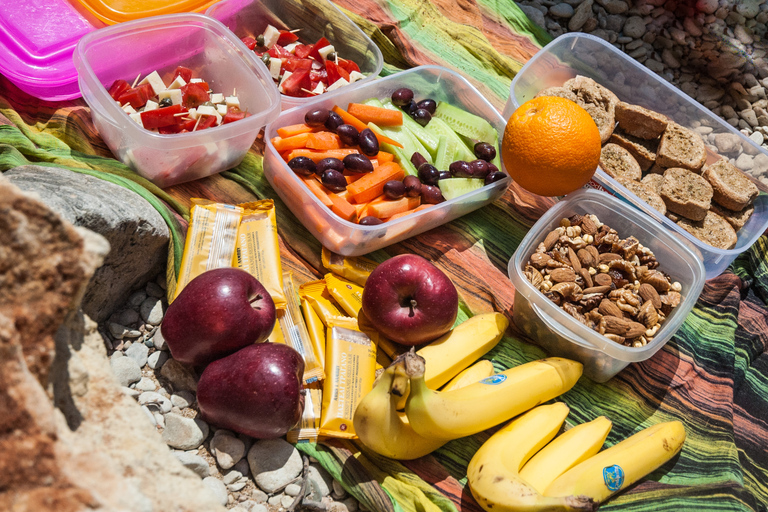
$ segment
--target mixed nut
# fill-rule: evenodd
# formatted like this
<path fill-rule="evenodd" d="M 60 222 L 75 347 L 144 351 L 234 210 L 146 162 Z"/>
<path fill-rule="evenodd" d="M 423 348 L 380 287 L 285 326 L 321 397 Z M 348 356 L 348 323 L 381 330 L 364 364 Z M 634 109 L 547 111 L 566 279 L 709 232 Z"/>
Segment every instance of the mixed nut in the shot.
<path fill-rule="evenodd" d="M 621 239 L 616 231 L 600 221 L 594 214 L 564 217 L 558 227 L 549 233 L 526 264 L 523 275 L 548 298 L 580 322 L 617 343 L 632 347 L 643 347 L 654 337 L 669 314 L 681 301 L 681 286 L 679 282 L 672 282 L 669 276 L 658 269 L 659 265 L 653 252 L 632 236 Z"/>

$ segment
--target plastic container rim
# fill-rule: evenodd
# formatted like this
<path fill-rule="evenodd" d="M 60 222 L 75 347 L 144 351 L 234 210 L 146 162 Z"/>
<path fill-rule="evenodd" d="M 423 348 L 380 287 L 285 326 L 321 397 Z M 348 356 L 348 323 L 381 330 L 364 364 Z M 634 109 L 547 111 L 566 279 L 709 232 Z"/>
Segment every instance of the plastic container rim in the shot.
<path fill-rule="evenodd" d="M 509 261 L 508 274 L 515 287 L 516 293 L 521 293 L 530 303 L 536 313 L 543 312 L 549 319 L 539 317 L 551 328 L 549 318 L 555 321 L 558 334 L 578 345 L 589 349 L 596 350 L 616 359 L 626 362 L 637 362 L 649 358 L 669 340 L 684 322 L 687 315 L 679 314 L 672 319 L 665 321 L 655 339 L 643 347 L 628 347 L 619 345 L 581 323 L 550 301 L 522 275 L 523 258 L 527 257 L 520 248 L 531 246 L 535 236 L 539 239 L 543 233 L 538 233 L 536 227 L 550 223 L 557 216 L 562 216 L 563 211 L 567 211 L 571 202 L 582 199 L 599 201 L 614 210 L 629 210 L 631 206 L 605 192 L 588 189 L 582 189 L 571 194 L 548 210 L 528 232 Z M 700 295 L 705 279 L 705 269 L 700 258 L 673 236 L 671 232 L 661 231 L 659 237 L 664 244 L 675 250 L 680 255 L 680 260 L 688 264 L 694 276 L 693 282 L 688 284 L 684 299 L 677 307 L 679 311 L 690 311 Z M 649 233 L 659 231 L 652 219 L 638 217 L 630 220 Z M 531 300 L 534 295 L 543 299 L 542 304 L 536 304 Z M 662 339 L 667 332 L 666 339 Z"/>
<path fill-rule="evenodd" d="M 459 79 L 482 99 L 482 101 L 496 111 L 499 119 L 504 119 L 489 102 L 462 76 L 445 67 L 433 65 L 420 66 L 378 79 L 375 83 L 380 83 L 422 70 L 438 70 L 442 74 L 447 73 Z M 402 222 L 411 221 L 429 213 L 431 209 L 426 209 L 380 225 L 362 225 L 348 221 L 334 214 L 332 219 L 342 225 L 365 231 L 377 231 L 385 227 L 395 226 Z M 433 206 L 439 207 L 463 202 L 490 189 L 501 188 L 502 183 L 505 190 L 513 180 L 506 171 L 507 176 L 503 179 L 470 192 Z M 302 109 L 306 109 L 308 105 L 301 105 L 285 110 L 273 121 L 269 123 L 265 129 L 265 141 L 267 150 L 279 156 L 271 141 L 274 136 L 281 117 L 285 114 L 289 114 Z M 281 169 L 291 176 L 290 180 L 306 194 L 318 207 L 327 208 L 316 196 L 309 191 L 299 177 L 288 166 L 280 157 Z M 336 98 L 352 90 L 348 88 L 346 92 L 341 88 L 330 93 L 326 93 L 316 98 L 309 98 L 310 100 L 318 102 Z M 366 86 L 375 84 L 369 81 L 354 90 L 362 89 Z M 502 160 L 500 170 L 505 171 Z"/>
<path fill-rule="evenodd" d="M 90 107 L 96 110 L 113 124 L 123 126 L 134 139 L 143 139 L 141 143 L 154 147 L 161 147 L 171 140 L 177 143 L 176 148 L 185 146 L 179 142 L 188 142 L 187 146 L 198 145 L 199 134 L 216 133 L 220 135 L 216 140 L 225 140 L 243 134 L 245 125 L 258 124 L 260 129 L 276 117 L 280 110 L 280 97 L 275 88 L 264 87 L 271 104 L 268 109 L 230 124 L 217 126 L 203 131 L 173 134 L 161 134 L 147 130 L 126 117 L 127 122 L 119 122 L 125 114 L 98 79 L 89 61 L 84 56 L 88 43 L 145 32 L 151 32 L 184 26 L 195 27 L 207 30 L 218 36 L 220 40 L 237 50 L 247 67 L 262 80 L 271 79 L 264 64 L 257 59 L 250 58 L 248 48 L 238 39 L 219 21 L 203 14 L 193 13 L 177 13 L 134 20 L 100 29 L 85 35 L 77 45 L 74 55 L 74 60 L 79 76 L 91 90 L 97 101 Z M 261 119 L 263 114 L 267 119 Z"/>

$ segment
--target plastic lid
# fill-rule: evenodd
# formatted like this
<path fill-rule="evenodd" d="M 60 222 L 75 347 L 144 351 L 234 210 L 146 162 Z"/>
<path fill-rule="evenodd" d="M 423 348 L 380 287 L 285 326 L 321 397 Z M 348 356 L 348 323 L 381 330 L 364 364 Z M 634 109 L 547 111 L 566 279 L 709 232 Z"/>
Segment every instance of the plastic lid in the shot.
<path fill-rule="evenodd" d="M 204 11 L 219 0 L 77 0 L 81 5 L 106 24 L 114 24 L 141 18 L 167 14 L 187 12 L 200 12 Z"/>
<path fill-rule="evenodd" d="M 77 74 L 72 59 L 74 48 L 83 35 L 103 26 L 100 22 L 82 13 L 66 0 L 17 0 L 10 2 L 0 2 L 0 72 L 25 92 L 46 100 L 63 100 L 80 97 L 80 92 L 77 83 Z"/>

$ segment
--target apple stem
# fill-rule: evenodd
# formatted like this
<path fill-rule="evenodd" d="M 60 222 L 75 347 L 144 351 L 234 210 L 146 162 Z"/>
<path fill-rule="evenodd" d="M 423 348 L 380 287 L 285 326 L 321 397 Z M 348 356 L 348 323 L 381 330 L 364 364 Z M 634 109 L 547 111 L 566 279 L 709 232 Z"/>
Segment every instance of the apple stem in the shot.
<path fill-rule="evenodd" d="M 417 301 L 414 299 L 410 299 L 410 311 L 409 316 L 413 317 L 414 315 L 414 311 L 417 305 Z"/>

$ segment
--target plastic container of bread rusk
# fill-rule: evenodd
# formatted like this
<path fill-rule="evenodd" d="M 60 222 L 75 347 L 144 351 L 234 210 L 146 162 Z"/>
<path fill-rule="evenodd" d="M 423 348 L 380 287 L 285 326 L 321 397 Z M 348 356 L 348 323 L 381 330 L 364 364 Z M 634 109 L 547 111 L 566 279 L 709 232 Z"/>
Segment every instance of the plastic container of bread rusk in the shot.
<path fill-rule="evenodd" d="M 631 192 L 599 168 L 588 186 L 602 189 L 631 204 L 697 250 L 705 267 L 707 280 L 720 275 L 738 255 L 752 246 L 768 227 L 768 177 L 768 152 L 699 103 L 647 68 L 602 39 L 586 34 L 573 33 L 560 36 L 539 51 L 518 73 L 511 84 L 510 95 L 504 110 L 505 120 L 519 106 L 545 88 L 562 85 L 565 81 L 577 75 L 590 77 L 613 92 L 620 100 L 635 104 L 663 114 L 684 127 L 695 130 L 702 135 L 707 146 L 708 164 L 721 157 L 726 158 L 755 182 L 762 191 L 754 203 L 754 212 L 744 226 L 737 231 L 738 242 L 730 249 L 716 248 L 696 238 Z"/>

